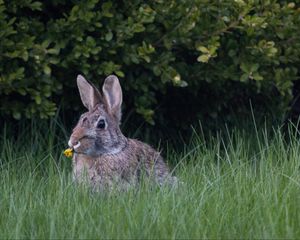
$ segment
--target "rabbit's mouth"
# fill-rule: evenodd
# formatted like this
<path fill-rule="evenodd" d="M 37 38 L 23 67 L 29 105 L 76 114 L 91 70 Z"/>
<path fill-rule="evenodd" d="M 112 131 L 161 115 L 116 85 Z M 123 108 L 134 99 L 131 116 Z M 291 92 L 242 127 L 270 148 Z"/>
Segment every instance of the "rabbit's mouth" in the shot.
<path fill-rule="evenodd" d="M 80 147 L 81 144 L 79 140 L 78 143 L 74 146 L 73 147 L 74 151 L 76 151 L 76 148 Z"/>
<path fill-rule="evenodd" d="M 81 143 L 80 142 L 81 139 L 80 139 L 76 142 L 75 146 L 71 141 L 70 139 L 68 143 L 68 144 L 70 148 L 73 148 L 71 149 L 76 150 L 76 148 L 80 147 Z"/>
<path fill-rule="evenodd" d="M 68 144 L 70 148 L 72 148 L 75 153 L 79 153 L 83 151 L 81 150 L 87 148 L 86 144 L 87 146 L 86 140 L 92 140 L 96 138 L 94 138 L 89 136 L 85 136 L 83 137 L 82 137 L 76 141 L 74 142 L 76 143 L 69 141 Z"/>

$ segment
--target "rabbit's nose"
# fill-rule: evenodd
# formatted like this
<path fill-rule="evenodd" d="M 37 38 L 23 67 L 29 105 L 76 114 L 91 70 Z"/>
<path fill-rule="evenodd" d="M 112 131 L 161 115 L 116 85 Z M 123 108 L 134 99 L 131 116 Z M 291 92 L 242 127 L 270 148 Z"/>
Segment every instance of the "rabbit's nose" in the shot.
<path fill-rule="evenodd" d="M 70 139 L 68 142 L 69 147 L 71 147 L 71 148 L 78 143 L 76 142 L 72 142 Z"/>
<path fill-rule="evenodd" d="M 78 141 L 73 141 L 69 140 L 68 143 L 69 147 L 74 148 L 74 149 L 79 147 L 80 146 L 80 142 Z"/>

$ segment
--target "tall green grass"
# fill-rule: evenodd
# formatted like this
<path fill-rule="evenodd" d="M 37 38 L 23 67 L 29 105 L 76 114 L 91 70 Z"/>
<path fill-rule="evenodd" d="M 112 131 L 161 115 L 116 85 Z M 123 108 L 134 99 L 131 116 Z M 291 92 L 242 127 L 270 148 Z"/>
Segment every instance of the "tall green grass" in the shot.
<path fill-rule="evenodd" d="M 285 136 L 280 129 L 273 130 L 253 128 L 249 130 L 229 130 L 223 134 L 206 137 L 196 132 L 191 141 L 180 154 L 171 148 L 166 150 L 167 159 L 177 162 L 173 172 L 184 182 L 178 189 L 154 188 L 145 181 L 139 189 L 133 189 L 127 192 L 111 192 L 93 193 L 88 188 L 74 185 L 71 176 L 71 161 L 60 154 L 65 146 L 67 137 L 62 126 L 52 121 L 49 125 L 33 124 L 12 139 L 9 129 L 4 129 L 0 142 L 0 238 L 154 238 L 299 238 L 300 234 L 300 147 L 296 128 L 292 127 Z"/>

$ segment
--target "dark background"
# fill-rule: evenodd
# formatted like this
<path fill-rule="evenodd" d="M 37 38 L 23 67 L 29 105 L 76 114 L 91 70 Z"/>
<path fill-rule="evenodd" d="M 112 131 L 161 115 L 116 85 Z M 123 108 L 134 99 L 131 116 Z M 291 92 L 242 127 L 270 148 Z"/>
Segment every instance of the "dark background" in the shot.
<path fill-rule="evenodd" d="M 237 126 L 252 119 L 253 115 L 258 119 L 281 124 L 291 119 L 297 119 L 300 110 L 298 98 L 299 94 L 300 28 L 300 4 L 287 1 L 206 1 L 101 1 L 97 0 L 77 1 L 52 0 L 48 1 L 0 1 L 0 114 L 2 123 L 13 123 L 17 126 L 19 121 L 30 121 L 30 119 L 50 119 L 57 115 L 68 129 L 72 128 L 83 110 L 76 85 L 76 75 L 82 74 L 100 88 L 107 74 L 116 74 L 119 78 L 123 89 L 124 101 L 123 128 L 128 133 L 145 137 L 167 139 L 179 134 L 183 138 L 191 133 L 191 125 L 198 127 L 200 121 L 203 131 L 213 131 L 225 126 Z"/>

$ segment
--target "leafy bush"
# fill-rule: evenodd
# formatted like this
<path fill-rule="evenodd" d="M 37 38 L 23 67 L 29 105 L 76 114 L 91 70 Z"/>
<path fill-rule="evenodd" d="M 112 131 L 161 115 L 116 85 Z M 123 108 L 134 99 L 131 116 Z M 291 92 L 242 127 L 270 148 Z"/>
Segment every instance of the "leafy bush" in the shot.
<path fill-rule="evenodd" d="M 34 1 L 0 0 L 0 92 L 1 98 L 0 107 L 2 115 L 10 115 L 17 119 L 38 115 L 42 118 L 52 117 L 61 101 L 66 108 L 77 110 L 78 106 L 78 95 L 75 84 L 76 74 L 81 73 L 98 85 L 105 76 L 113 73 L 119 76 L 125 93 L 127 109 L 132 109 L 150 123 L 161 116 L 153 111 L 158 105 L 163 106 L 168 100 L 174 106 L 188 99 L 196 104 L 195 111 L 208 114 L 213 119 L 229 107 L 233 98 L 237 112 L 244 107 L 239 102 L 240 97 L 247 99 L 252 96 L 259 96 L 281 112 L 286 111 L 292 96 L 293 81 L 297 80 L 300 55 L 300 12 L 299 3 L 275 0 L 238 0 L 212 1 L 204 0 L 184 1 L 178 0 L 134 1 L 66 0 Z M 201 109 L 196 103 L 202 101 Z"/>

